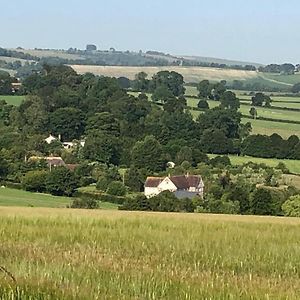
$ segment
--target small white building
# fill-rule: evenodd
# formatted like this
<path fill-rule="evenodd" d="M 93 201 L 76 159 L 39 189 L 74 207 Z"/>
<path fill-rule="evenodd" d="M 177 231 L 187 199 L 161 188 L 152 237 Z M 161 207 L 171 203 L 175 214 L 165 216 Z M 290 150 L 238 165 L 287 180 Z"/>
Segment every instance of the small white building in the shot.
<path fill-rule="evenodd" d="M 201 176 L 195 175 L 182 175 L 178 176 L 156 177 L 147 177 L 144 187 L 145 188 L 144 192 L 146 197 L 150 198 L 159 194 L 164 191 L 169 191 L 174 193 L 177 198 L 193 198 L 197 196 L 203 197 L 204 188 L 204 184 Z"/>
<path fill-rule="evenodd" d="M 51 133 L 45 140 L 47 144 L 51 144 L 53 142 L 58 140 L 58 138 L 54 137 Z"/>

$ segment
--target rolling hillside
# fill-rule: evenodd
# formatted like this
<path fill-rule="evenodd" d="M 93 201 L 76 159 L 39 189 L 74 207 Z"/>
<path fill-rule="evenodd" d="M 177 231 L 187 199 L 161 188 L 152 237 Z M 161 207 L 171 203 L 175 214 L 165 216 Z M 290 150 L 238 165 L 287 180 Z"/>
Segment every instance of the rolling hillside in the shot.
<path fill-rule="evenodd" d="M 149 67 L 107 66 L 79 65 L 71 65 L 72 68 L 77 72 L 81 74 L 89 72 L 99 75 L 118 77 L 124 76 L 130 79 L 134 79 L 134 75 L 142 71 L 147 73 L 149 77 L 158 72 L 164 70 L 175 71 L 183 75 L 184 79 L 187 83 L 192 82 L 198 82 L 204 79 L 207 79 L 213 81 L 228 80 L 226 81 L 238 80 L 242 80 L 253 79 L 258 77 L 258 73 L 254 71 L 249 71 L 228 69 L 224 69 L 201 67 L 183 67 L 179 66 L 159 67 Z"/>

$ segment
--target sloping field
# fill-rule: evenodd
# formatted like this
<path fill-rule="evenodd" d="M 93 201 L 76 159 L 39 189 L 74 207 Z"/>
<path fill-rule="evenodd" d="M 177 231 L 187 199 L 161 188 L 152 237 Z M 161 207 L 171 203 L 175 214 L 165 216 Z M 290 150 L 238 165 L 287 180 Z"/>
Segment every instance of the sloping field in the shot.
<path fill-rule="evenodd" d="M 207 79 L 213 81 L 228 80 L 226 81 L 239 80 L 245 80 L 257 77 L 257 72 L 253 71 L 236 70 L 222 69 L 213 68 L 197 67 L 182 67 L 178 66 L 168 67 L 131 67 L 127 66 L 123 67 L 117 66 L 103 66 L 81 65 L 71 65 L 72 68 L 77 72 L 81 74 L 85 73 L 90 72 L 97 75 L 101 75 L 113 77 L 119 77 L 124 76 L 130 79 L 134 79 L 136 74 L 142 71 L 147 73 L 149 78 L 150 78 L 156 73 L 163 70 L 175 71 L 183 75 L 186 82 L 198 82 L 204 79 Z"/>
<path fill-rule="evenodd" d="M 35 208 L 0 208 L 1 265 L 11 273 L 0 273 L 0 299 L 170 299 L 291 299 L 299 299 L 300 281 L 300 251 L 298 242 L 300 238 L 300 219 L 266 217 L 210 215 L 200 214 L 150 213 L 143 212 L 97 211 Z"/>
<path fill-rule="evenodd" d="M 17 51 L 29 54 L 33 56 L 42 57 L 58 57 L 66 59 L 84 59 L 79 55 L 66 53 L 65 51 L 61 50 L 47 50 L 29 49 L 9 49 L 12 50 Z"/>
<path fill-rule="evenodd" d="M 262 158 L 246 156 L 228 155 L 232 164 L 235 165 L 240 165 L 244 164 L 248 162 L 258 163 L 258 164 L 262 163 L 268 165 L 266 166 L 275 167 L 281 162 L 284 163 L 290 171 L 292 173 L 296 174 L 300 174 L 300 160 L 279 159 L 267 158 Z M 217 156 L 215 155 L 208 155 L 211 157 Z M 300 176 L 296 178 L 300 179 Z"/>

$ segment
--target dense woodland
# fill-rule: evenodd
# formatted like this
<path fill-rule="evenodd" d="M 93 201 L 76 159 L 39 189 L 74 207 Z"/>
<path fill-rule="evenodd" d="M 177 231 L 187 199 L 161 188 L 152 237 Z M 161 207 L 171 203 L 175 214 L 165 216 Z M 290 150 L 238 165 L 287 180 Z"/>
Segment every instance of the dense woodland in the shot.
<path fill-rule="evenodd" d="M 137 74 L 136 79 L 131 85 L 141 93 L 137 97 L 130 95 L 124 87 L 129 83 L 123 78 L 98 77 L 91 74 L 79 75 L 71 68 L 63 65 L 55 66 L 44 65 L 43 70 L 26 78 L 20 92 L 26 94 L 26 98 L 18 108 L 0 101 L 0 177 L 3 182 L 16 185 L 32 191 L 49 192 L 55 195 L 73 195 L 78 187 L 95 183 L 102 199 L 120 204 L 122 209 L 131 209 L 173 211 L 197 211 L 237 213 L 271 214 L 282 215 L 281 205 L 291 196 L 298 193 L 293 187 L 278 191 L 272 189 L 280 184 L 282 173 L 290 172 L 282 164 L 275 169 L 260 165 L 250 164 L 234 168 L 227 157 L 208 158 L 207 153 L 222 154 L 244 154 L 263 157 L 300 158 L 300 140 L 295 135 L 284 141 L 279 135 L 266 136 L 251 135 L 251 124 L 241 124 L 241 115 L 238 111 L 240 101 L 233 92 L 227 90 L 224 82 L 211 84 L 207 80 L 198 84 L 199 96 L 203 101 L 208 98 L 219 102 L 219 107 L 212 109 L 204 109 L 197 119 L 193 118 L 186 105 L 185 92 L 183 77 L 178 73 L 165 71 L 159 72 L 150 79 L 143 73 Z M 184 174 L 188 172 L 202 175 L 206 184 L 206 192 L 205 199 L 185 200 L 178 202 L 172 194 L 166 193 L 147 200 L 141 194 L 133 198 L 132 193 L 141 192 L 146 176 L 153 175 Z M 42 157 L 51 155 L 61 156 L 67 164 L 76 164 L 75 172 L 63 167 L 58 167 L 49 172 L 46 162 L 27 159 L 35 156 Z M 61 142 L 74 141 L 85 140 L 85 146 L 81 147 L 79 143 L 70 150 L 64 150 Z M 44 139 L 51 133 L 55 136 L 61 136 L 62 140 L 47 144 Z M 7 76 L 6 81 L 2 80 L 1 89 L 9 87 L 13 79 Z M 174 161 L 177 166 L 173 169 L 167 169 L 168 161 Z M 148 100 L 145 92 L 152 92 L 152 101 Z"/>

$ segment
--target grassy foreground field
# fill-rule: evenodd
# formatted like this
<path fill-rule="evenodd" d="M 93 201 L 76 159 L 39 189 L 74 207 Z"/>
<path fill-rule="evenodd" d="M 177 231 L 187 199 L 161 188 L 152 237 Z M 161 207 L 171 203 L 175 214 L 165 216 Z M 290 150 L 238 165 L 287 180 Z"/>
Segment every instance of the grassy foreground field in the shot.
<path fill-rule="evenodd" d="M 139 213 L 116 211 L 93 211 L 37 208 L 0 208 L 1 266 L 5 267 L 15 278 L 15 283 L 5 272 L 0 277 L 0 299 L 250 299 L 299 299 L 300 251 L 298 241 L 300 237 L 300 219 L 192 214 Z"/>

